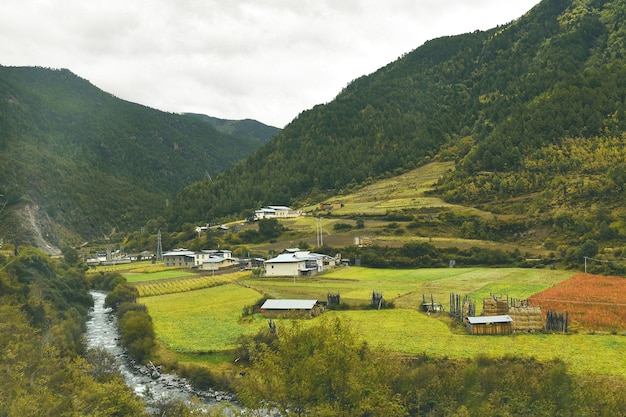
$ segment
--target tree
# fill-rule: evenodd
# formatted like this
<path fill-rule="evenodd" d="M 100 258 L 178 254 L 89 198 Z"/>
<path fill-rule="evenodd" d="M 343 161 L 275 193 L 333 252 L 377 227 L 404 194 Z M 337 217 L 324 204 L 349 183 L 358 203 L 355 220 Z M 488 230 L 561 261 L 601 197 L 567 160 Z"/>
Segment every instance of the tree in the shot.
<path fill-rule="evenodd" d="M 599 251 L 598 243 L 594 240 L 589 239 L 584 242 L 578 249 L 576 252 L 576 256 L 577 260 L 581 260 L 585 257 L 593 257 L 597 255 Z"/>
<path fill-rule="evenodd" d="M 78 252 L 73 248 L 69 246 L 65 246 L 62 250 L 63 258 L 64 256 L 64 261 L 69 265 L 73 266 L 77 264 L 79 259 L 78 254 Z"/>
<path fill-rule="evenodd" d="M 258 223 L 259 234 L 265 238 L 270 239 L 278 237 L 283 232 L 284 228 L 278 221 L 277 219 L 261 219 Z"/>
<path fill-rule="evenodd" d="M 610 167 L 607 172 L 607 178 L 614 184 L 618 191 L 622 192 L 626 183 L 626 164 L 620 163 Z"/>
<path fill-rule="evenodd" d="M 372 349 L 366 342 L 359 341 L 350 327 L 339 320 L 322 318 L 319 324 L 304 327 L 301 322 L 293 322 L 290 327 L 278 329 L 278 338 L 271 342 L 246 347 L 251 350 L 252 365 L 244 377 L 240 379 L 236 387 L 238 396 L 247 406 L 258 407 L 268 402 L 279 409 L 286 416 L 314 415 L 319 416 L 392 416 L 404 414 L 403 408 L 392 394 L 391 380 L 389 376 L 397 374 L 398 361 L 393 360 L 386 352 Z"/>

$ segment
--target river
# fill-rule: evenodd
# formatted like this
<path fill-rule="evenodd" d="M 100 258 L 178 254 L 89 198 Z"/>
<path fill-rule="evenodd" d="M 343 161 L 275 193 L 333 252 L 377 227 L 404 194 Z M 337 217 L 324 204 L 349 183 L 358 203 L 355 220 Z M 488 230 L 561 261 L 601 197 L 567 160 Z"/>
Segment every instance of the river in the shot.
<path fill-rule="evenodd" d="M 232 401 L 232 397 L 227 394 L 214 391 L 200 392 L 194 390 L 186 380 L 173 375 L 160 373 L 155 374 L 156 369 L 136 365 L 129 359 L 121 345 L 119 333 L 115 317 L 104 305 L 106 294 L 102 292 L 91 291 L 94 302 L 94 307 L 90 313 L 85 336 L 87 348 L 100 348 L 105 350 L 116 358 L 119 369 L 127 384 L 133 389 L 135 393 L 144 399 L 148 405 L 170 400 L 179 399 L 191 404 L 193 399 L 197 398 L 203 408 L 222 407 L 218 405 L 222 400 L 228 402 Z"/>

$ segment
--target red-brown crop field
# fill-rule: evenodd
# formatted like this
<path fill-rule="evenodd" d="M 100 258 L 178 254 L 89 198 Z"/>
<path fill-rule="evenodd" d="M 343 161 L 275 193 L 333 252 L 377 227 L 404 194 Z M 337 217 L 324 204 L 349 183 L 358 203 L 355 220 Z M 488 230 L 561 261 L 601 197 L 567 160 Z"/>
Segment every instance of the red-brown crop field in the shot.
<path fill-rule="evenodd" d="M 559 313 L 569 312 L 570 329 L 577 329 L 589 331 L 626 331 L 626 279 L 621 277 L 610 277 L 580 273 L 565 281 L 530 297 L 530 304 L 541 307 L 545 317 L 546 312 L 550 310 Z"/>

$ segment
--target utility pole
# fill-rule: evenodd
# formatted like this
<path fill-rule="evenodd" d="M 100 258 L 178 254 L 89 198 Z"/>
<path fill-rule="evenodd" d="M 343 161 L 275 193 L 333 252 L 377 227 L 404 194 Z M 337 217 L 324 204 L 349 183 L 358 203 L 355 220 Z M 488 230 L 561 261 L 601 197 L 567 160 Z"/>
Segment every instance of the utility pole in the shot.
<path fill-rule="evenodd" d="M 157 261 L 161 261 L 163 260 L 162 249 L 161 232 L 159 228 L 157 235 L 157 250 L 156 257 Z"/>
<path fill-rule="evenodd" d="M 323 217 L 318 217 L 316 220 L 316 226 L 317 242 L 317 246 L 322 248 L 323 244 L 323 233 L 322 224 Z"/>

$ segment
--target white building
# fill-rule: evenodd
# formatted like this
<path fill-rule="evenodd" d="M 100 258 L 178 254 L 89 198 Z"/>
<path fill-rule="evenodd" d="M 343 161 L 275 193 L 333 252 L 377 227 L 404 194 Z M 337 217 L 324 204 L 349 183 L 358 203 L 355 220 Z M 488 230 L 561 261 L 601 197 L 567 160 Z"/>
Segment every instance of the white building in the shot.
<path fill-rule="evenodd" d="M 294 210 L 289 207 L 285 206 L 268 206 L 255 211 L 254 219 L 256 220 L 276 218 L 279 219 L 293 218 L 301 216 L 301 211 Z"/>
<path fill-rule="evenodd" d="M 176 249 L 172 251 L 167 252 L 162 255 L 165 266 L 177 266 L 186 267 L 190 268 L 196 266 L 196 259 L 195 252 L 183 249 Z"/>
<path fill-rule="evenodd" d="M 204 271 L 218 271 L 224 269 L 231 268 L 239 265 L 238 260 L 231 258 L 224 258 L 220 256 L 212 256 L 203 261 L 197 268 Z"/>
<path fill-rule="evenodd" d="M 334 268 L 341 260 L 336 257 L 332 257 L 327 255 L 314 253 L 307 251 L 301 251 L 298 249 L 289 249 L 274 258 L 265 261 L 265 276 L 300 276 L 313 275 L 328 269 Z"/>
<path fill-rule="evenodd" d="M 239 265 L 239 261 L 232 257 L 232 251 L 228 250 L 204 250 L 195 252 L 184 249 L 177 249 L 163 254 L 163 259 L 165 266 L 176 266 L 208 271 L 215 271 L 237 266 Z"/>

